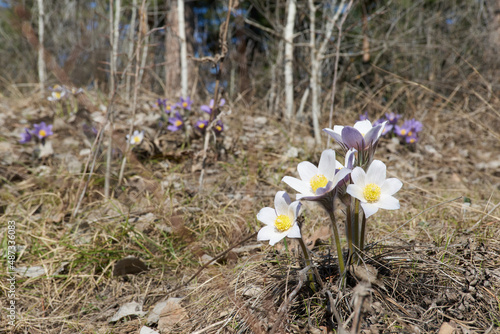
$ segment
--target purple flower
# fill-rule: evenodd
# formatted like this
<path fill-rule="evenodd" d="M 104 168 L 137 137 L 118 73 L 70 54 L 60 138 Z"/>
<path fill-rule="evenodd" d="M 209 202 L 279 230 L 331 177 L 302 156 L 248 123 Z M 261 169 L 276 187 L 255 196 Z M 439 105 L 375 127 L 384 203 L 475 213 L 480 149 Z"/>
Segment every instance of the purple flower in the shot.
<path fill-rule="evenodd" d="M 43 139 L 51 135 L 53 135 L 52 129 L 52 125 L 46 125 L 45 122 L 41 122 L 40 124 L 35 124 L 34 126 L 34 130 L 33 134 L 38 136 L 39 139 Z"/>
<path fill-rule="evenodd" d="M 387 122 L 388 120 L 388 125 L 396 125 L 398 121 L 401 117 L 401 115 L 390 112 L 385 114 L 386 118 Z"/>
<path fill-rule="evenodd" d="M 366 110 L 364 113 L 360 115 L 359 120 L 361 121 L 365 120 L 369 120 L 368 113 Z"/>
<path fill-rule="evenodd" d="M 351 148 L 362 151 L 374 146 L 378 141 L 386 124 L 386 121 L 380 124 L 373 126 L 369 120 L 362 121 L 359 121 L 355 123 L 354 127 L 346 126 L 334 126 L 334 129 L 323 128 L 323 130 L 340 144 L 346 152 Z"/>
<path fill-rule="evenodd" d="M 177 107 L 178 105 L 179 107 L 187 110 L 191 110 L 192 101 L 189 96 L 185 99 L 181 97 L 180 100 L 181 101 L 177 103 Z"/>
<path fill-rule="evenodd" d="M 418 138 L 415 133 L 414 135 L 410 136 L 406 136 L 405 141 L 409 144 L 413 144 L 417 142 L 418 140 Z"/>
<path fill-rule="evenodd" d="M 171 105 L 173 104 L 169 103 L 167 99 L 162 99 L 158 98 L 156 103 L 161 110 L 168 114 L 175 110 L 176 105 Z"/>
<path fill-rule="evenodd" d="M 415 137 L 418 132 L 422 131 L 423 127 L 422 123 L 414 119 L 405 121 L 401 127 L 396 125 L 395 128 L 396 134 L 402 137 Z"/>
<path fill-rule="evenodd" d="M 19 143 L 24 144 L 30 142 L 32 138 L 32 136 L 28 128 L 25 128 L 25 132 L 21 133 L 21 141 L 20 139 Z"/>
<path fill-rule="evenodd" d="M 224 131 L 224 126 L 222 122 L 223 121 L 218 120 L 215 125 L 214 127 L 214 131 L 218 134 L 219 134 Z"/>
<path fill-rule="evenodd" d="M 172 124 L 168 126 L 167 129 L 173 132 L 177 131 L 183 127 L 184 126 L 184 122 L 180 114 L 177 112 L 175 116 L 176 117 L 171 117 L 169 118 L 169 122 Z"/>
<path fill-rule="evenodd" d="M 211 99 L 209 105 L 203 105 L 199 108 L 203 111 L 209 114 L 211 114 L 213 110 L 214 106 L 214 99 Z M 225 99 L 221 99 L 219 102 L 219 107 L 222 107 L 225 103 L 226 102 Z"/>
<path fill-rule="evenodd" d="M 206 131 L 205 130 L 208 125 L 208 120 L 199 120 L 195 123 L 195 127 L 200 130 L 202 131 Z"/>
<path fill-rule="evenodd" d="M 164 110 L 167 100 L 168 99 L 164 99 L 158 98 L 156 102 L 156 105 L 162 110 Z"/>

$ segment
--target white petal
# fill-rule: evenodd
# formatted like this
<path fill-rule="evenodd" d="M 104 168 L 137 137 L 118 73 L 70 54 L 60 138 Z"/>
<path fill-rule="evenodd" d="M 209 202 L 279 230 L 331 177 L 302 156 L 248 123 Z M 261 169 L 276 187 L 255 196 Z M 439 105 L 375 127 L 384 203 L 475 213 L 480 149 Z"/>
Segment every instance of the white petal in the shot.
<path fill-rule="evenodd" d="M 335 151 L 331 149 L 327 149 L 322 152 L 319 163 L 318 168 L 319 173 L 324 175 L 328 180 L 332 180 L 335 174 L 336 163 L 335 156 Z"/>
<path fill-rule="evenodd" d="M 379 208 L 390 210 L 396 210 L 400 208 L 399 200 L 392 196 L 386 195 L 382 195 L 377 203 L 376 203 Z"/>
<path fill-rule="evenodd" d="M 333 187 L 335 187 L 340 180 L 344 179 L 347 175 L 351 173 L 351 170 L 347 168 L 342 168 L 344 169 L 339 170 L 337 174 L 335 176 L 332 182 L 333 183 Z"/>
<path fill-rule="evenodd" d="M 333 132 L 339 135 L 340 136 L 341 136 L 342 130 L 344 127 L 345 126 L 341 126 L 335 125 L 333 129 Z"/>
<path fill-rule="evenodd" d="M 298 192 L 302 194 L 309 195 L 314 195 L 311 188 L 310 184 L 296 178 L 288 176 L 285 176 L 281 181 L 287 184 L 292 188 Z"/>
<path fill-rule="evenodd" d="M 259 230 L 257 237 L 257 240 L 260 241 L 270 240 L 275 233 L 276 235 L 275 228 L 274 226 L 267 225 L 269 226 L 265 226 Z"/>
<path fill-rule="evenodd" d="M 257 215 L 257 219 L 261 222 L 267 225 L 271 225 L 274 226 L 275 221 L 277 217 L 277 215 L 275 209 L 268 207 L 266 207 L 261 209 Z"/>
<path fill-rule="evenodd" d="M 318 168 L 314 165 L 308 161 L 304 161 L 304 162 L 299 163 L 297 167 L 298 172 L 301 179 L 306 182 L 309 182 L 310 179 L 317 174 L 318 174 Z"/>
<path fill-rule="evenodd" d="M 292 238 L 301 238 L 301 234 L 300 229 L 298 225 L 299 224 L 294 224 L 287 232 L 287 237 Z"/>
<path fill-rule="evenodd" d="M 382 161 L 378 160 L 374 160 L 370 165 L 366 174 L 366 183 L 374 183 L 380 186 L 383 185 L 384 182 L 386 178 L 386 166 Z"/>
<path fill-rule="evenodd" d="M 277 216 L 278 215 L 288 215 L 288 207 L 291 202 L 291 200 L 289 196 L 286 192 L 282 191 L 280 191 L 276 193 L 274 202 Z"/>
<path fill-rule="evenodd" d="M 271 235 L 270 236 L 269 243 L 270 245 L 274 245 L 275 244 L 281 240 L 286 237 L 286 232 L 280 233 L 276 232 Z"/>
<path fill-rule="evenodd" d="M 389 178 L 391 179 L 386 179 L 382 186 L 381 185 L 381 190 L 382 194 L 390 195 L 394 194 L 400 190 L 403 184 L 402 183 L 399 179 L 395 178 Z"/>
<path fill-rule="evenodd" d="M 351 174 L 351 178 L 354 184 L 355 184 L 363 188 L 366 184 L 366 174 L 364 170 L 360 167 L 356 167 L 352 170 Z"/>
<path fill-rule="evenodd" d="M 365 214 L 366 219 L 378 211 L 378 206 L 373 204 L 367 203 L 361 203 L 361 207 L 362 207 Z"/>
<path fill-rule="evenodd" d="M 363 188 L 359 186 L 356 184 L 351 184 L 347 186 L 346 191 L 347 193 L 353 197 L 358 199 L 362 202 L 366 202 L 366 200 L 364 197 L 363 192 Z"/>
<path fill-rule="evenodd" d="M 372 123 L 368 120 L 364 120 L 362 121 L 358 121 L 354 124 L 354 128 L 360 132 L 363 136 L 365 135 L 373 128 Z"/>
<path fill-rule="evenodd" d="M 299 215 L 301 206 L 301 203 L 298 201 L 294 201 L 293 204 L 292 202 L 288 208 L 288 216 L 294 220 L 295 221 Z"/>

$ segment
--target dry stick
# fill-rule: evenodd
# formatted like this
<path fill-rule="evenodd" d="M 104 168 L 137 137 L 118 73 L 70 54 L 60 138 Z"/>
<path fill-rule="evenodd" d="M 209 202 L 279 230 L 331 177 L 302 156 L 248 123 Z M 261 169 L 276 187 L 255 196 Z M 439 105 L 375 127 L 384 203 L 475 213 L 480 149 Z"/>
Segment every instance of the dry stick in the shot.
<path fill-rule="evenodd" d="M 255 232 L 247 237 L 241 241 L 234 244 L 227 249 L 223 252 L 219 254 L 206 263 L 201 267 L 200 267 L 198 271 L 189 278 L 185 283 L 181 283 L 166 293 L 166 296 L 176 291 L 185 286 L 189 283 L 196 277 L 206 268 L 213 262 L 217 260 L 225 255 L 230 251 L 236 247 L 242 244 L 251 239 L 256 237 L 258 232 Z"/>
<path fill-rule="evenodd" d="M 493 207 L 490 211 L 478 220 L 472 227 L 467 230 L 467 234 L 468 233 L 472 232 L 476 227 L 480 225 L 484 218 L 488 217 L 494 211 L 500 206 L 500 201 L 498 204 Z"/>
<path fill-rule="evenodd" d="M 332 93 L 330 109 L 329 120 L 329 128 L 332 128 L 333 116 L 334 107 L 336 90 L 337 85 L 338 71 L 338 67 L 340 55 L 340 44 L 342 36 L 342 28 L 353 2 L 353 0 L 351 0 L 348 5 L 347 9 L 345 13 L 342 17 L 339 23 L 338 28 L 338 32 L 336 50 L 334 69 L 334 74 L 332 84 Z M 331 142 L 332 137 L 328 136 L 327 144 Z"/>
<path fill-rule="evenodd" d="M 288 297 L 283 303 L 279 310 L 277 319 L 269 333 L 274 334 L 278 329 L 283 319 L 285 313 L 288 309 L 291 303 L 304 284 L 306 280 L 306 274 L 311 268 L 310 264 L 303 269 L 298 272 L 299 281 L 297 285 L 293 291 L 292 291 Z"/>
<path fill-rule="evenodd" d="M 146 28 L 147 26 L 145 20 L 146 20 L 145 11 L 145 0 L 143 0 L 139 12 L 140 19 L 138 39 L 136 46 L 135 55 L 136 60 L 135 64 L 134 83 L 134 92 L 132 106 L 132 114 L 128 137 L 130 139 L 132 136 L 136 113 L 138 90 L 141 81 L 139 77 L 141 48 L 144 36 L 147 33 Z M 130 149 L 130 140 L 127 140 L 125 152 L 120 169 L 117 185 L 119 186 L 123 178 L 125 168 L 127 159 Z"/>
<path fill-rule="evenodd" d="M 115 81 L 115 75 L 117 71 L 116 67 L 118 54 L 119 30 L 119 24 L 121 5 L 121 0 L 110 0 L 110 40 L 112 48 L 110 66 L 110 101 L 114 100 L 116 94 Z M 114 116 L 112 107 L 112 103 L 110 103 L 107 110 L 109 127 L 109 133 L 106 164 L 105 181 L 104 194 L 105 198 L 110 198 L 110 185 L 111 171 L 112 157 Z M 115 1 L 116 7 L 112 6 Z"/>
<path fill-rule="evenodd" d="M 209 124 L 205 131 L 204 145 L 202 157 L 202 166 L 199 181 L 199 191 L 201 192 L 203 188 L 203 181 L 206 163 L 208 147 L 208 143 L 210 138 L 210 131 L 215 125 L 218 120 L 219 105 L 218 100 L 219 96 L 219 87 L 221 72 L 222 63 L 226 55 L 228 50 L 227 45 L 227 38 L 229 22 L 233 4 L 233 0 L 229 0 L 227 16 L 220 33 L 221 47 L 221 53 L 213 57 L 205 57 L 199 60 L 202 61 L 208 60 L 212 62 L 215 67 L 219 64 L 219 68 L 217 69 L 215 90 L 214 91 L 214 105 L 209 120 Z"/>
<path fill-rule="evenodd" d="M 75 218 L 85 194 L 93 172 L 95 165 L 99 149 L 102 139 L 102 133 L 105 127 L 106 123 L 102 126 L 104 127 L 100 128 L 94 141 L 91 148 L 91 153 L 88 158 L 82 176 L 77 193 L 80 194 L 77 204 L 74 209 L 70 221 L 71 221 Z M 88 165 L 92 159 L 92 164 L 89 172 L 87 180 L 84 185 L 85 175 L 88 169 Z M 83 185 L 84 183 L 83 190 L 81 190 Z"/>
<path fill-rule="evenodd" d="M 367 282 L 360 282 L 354 289 L 354 310 L 353 321 L 351 329 L 351 334 L 358 334 L 360 329 L 361 323 L 361 318 L 364 300 L 370 295 L 371 288 L 371 284 Z"/>

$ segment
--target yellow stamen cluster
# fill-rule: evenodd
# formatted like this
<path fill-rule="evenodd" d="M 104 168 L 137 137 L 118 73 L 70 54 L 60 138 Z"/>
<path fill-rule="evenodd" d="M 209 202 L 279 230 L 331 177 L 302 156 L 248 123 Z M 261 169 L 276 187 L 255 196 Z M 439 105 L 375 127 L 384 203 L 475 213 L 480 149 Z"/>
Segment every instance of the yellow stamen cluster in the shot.
<path fill-rule="evenodd" d="M 400 132 L 402 136 L 406 135 L 407 132 L 406 129 L 401 129 L 401 131 Z"/>
<path fill-rule="evenodd" d="M 175 124 L 176 126 L 180 126 L 184 123 L 180 120 L 176 120 Z"/>
<path fill-rule="evenodd" d="M 182 104 L 183 108 L 187 108 L 188 104 L 187 102 L 183 102 Z"/>
<path fill-rule="evenodd" d="M 377 184 L 371 183 L 367 185 L 366 185 L 364 189 L 363 190 L 363 195 L 364 197 L 368 203 L 372 203 L 377 202 L 380 198 L 381 192 L 381 188 Z"/>
<path fill-rule="evenodd" d="M 310 184 L 313 191 L 315 193 L 318 188 L 321 188 L 326 186 L 328 182 L 328 180 L 325 176 L 321 174 L 317 174 L 310 179 Z"/>
<path fill-rule="evenodd" d="M 197 126 L 202 129 L 205 127 L 205 123 L 201 123 Z"/>
<path fill-rule="evenodd" d="M 142 139 L 138 136 L 134 136 L 133 139 L 133 140 L 136 144 L 140 142 L 141 140 Z"/>
<path fill-rule="evenodd" d="M 282 214 L 277 217 L 274 224 L 276 228 L 279 232 L 283 232 L 289 230 L 292 226 L 292 221 L 288 215 L 284 215 Z"/>
<path fill-rule="evenodd" d="M 216 125 L 216 130 L 218 131 L 222 131 L 222 127 L 220 125 Z"/>
<path fill-rule="evenodd" d="M 39 133 L 40 138 L 41 137 L 45 137 L 47 133 L 46 132 L 45 130 L 40 130 Z"/>

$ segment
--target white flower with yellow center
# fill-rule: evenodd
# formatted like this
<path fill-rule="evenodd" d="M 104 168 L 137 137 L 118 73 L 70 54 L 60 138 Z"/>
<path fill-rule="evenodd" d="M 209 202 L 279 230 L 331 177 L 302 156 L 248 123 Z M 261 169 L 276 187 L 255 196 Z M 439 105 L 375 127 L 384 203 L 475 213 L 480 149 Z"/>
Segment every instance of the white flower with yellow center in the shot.
<path fill-rule="evenodd" d="M 279 191 L 275 196 L 274 205 L 275 203 L 275 208 L 266 207 L 261 209 L 257 215 L 257 219 L 266 225 L 258 232 L 257 239 L 261 241 L 269 240 L 269 245 L 274 245 L 285 237 L 294 238 L 301 238 L 300 229 L 296 221 L 300 211 L 301 203 L 298 201 L 291 202 L 289 195 L 283 191 Z"/>
<path fill-rule="evenodd" d="M 300 178 L 300 179 L 288 176 L 286 176 L 281 180 L 298 192 L 297 199 L 303 198 L 307 200 L 314 200 L 326 194 L 331 191 L 337 186 L 338 182 L 348 175 L 352 171 L 348 168 L 342 168 L 336 174 L 336 167 L 341 164 L 335 159 L 335 151 L 331 149 L 328 149 L 322 152 L 318 167 L 307 161 L 299 163 L 297 168 Z"/>
<path fill-rule="evenodd" d="M 129 135 L 126 136 L 127 140 L 129 140 L 129 143 L 133 145 L 138 145 L 143 141 L 144 135 L 144 131 L 139 132 L 138 130 L 135 130 L 131 137 L 129 139 Z"/>
<path fill-rule="evenodd" d="M 351 174 L 352 184 L 348 185 L 346 192 L 352 196 L 360 200 L 364 213 L 367 218 L 377 212 L 379 208 L 390 210 L 395 210 L 400 208 L 399 200 L 392 196 L 401 189 L 402 183 L 399 179 L 395 178 L 386 179 L 386 166 L 381 160 L 374 160 L 369 167 L 367 173 L 360 167 L 354 168 Z"/>

